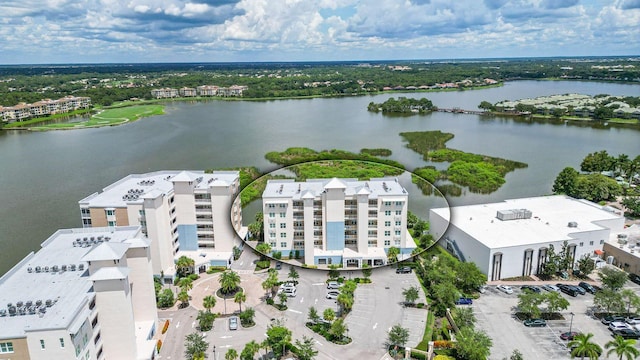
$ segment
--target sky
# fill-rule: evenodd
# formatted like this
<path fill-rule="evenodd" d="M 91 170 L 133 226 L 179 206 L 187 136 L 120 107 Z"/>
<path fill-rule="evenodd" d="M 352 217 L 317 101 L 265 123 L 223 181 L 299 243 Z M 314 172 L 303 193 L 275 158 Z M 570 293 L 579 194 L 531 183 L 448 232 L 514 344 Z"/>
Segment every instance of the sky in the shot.
<path fill-rule="evenodd" d="M 0 64 L 95 63 L 315 61 L 444 59 L 565 56 L 611 56 L 640 54 L 640 0 L 317 0 L 0 0 Z"/>

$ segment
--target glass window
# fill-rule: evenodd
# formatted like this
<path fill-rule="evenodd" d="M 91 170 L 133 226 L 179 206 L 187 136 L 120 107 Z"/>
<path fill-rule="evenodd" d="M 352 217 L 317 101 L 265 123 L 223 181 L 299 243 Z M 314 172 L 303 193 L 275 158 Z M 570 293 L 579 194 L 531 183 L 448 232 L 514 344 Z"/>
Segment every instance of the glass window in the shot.
<path fill-rule="evenodd" d="M 281 208 L 285 208 L 286 206 L 286 204 L 279 204 L 280 209 Z"/>
<path fill-rule="evenodd" d="M 280 247 L 285 248 L 287 247 L 287 243 L 285 242 L 281 242 L 280 245 Z"/>
<path fill-rule="evenodd" d="M 275 233 L 270 233 L 269 236 L 269 238 L 273 239 L 274 237 L 275 239 Z"/>
<path fill-rule="evenodd" d="M 282 232 L 284 233 L 280 233 L 280 237 L 282 238 L 286 238 L 286 233 Z"/>
<path fill-rule="evenodd" d="M 401 235 L 401 231 L 399 230 L 395 230 L 395 235 Z"/>
<path fill-rule="evenodd" d="M 600 244 L 603 244 L 604 242 L 604 240 L 600 240 Z"/>
<path fill-rule="evenodd" d="M 45 349 L 45 341 L 41 339 L 40 342 L 41 349 Z"/>
<path fill-rule="evenodd" d="M 269 218 L 275 218 L 275 213 L 274 212 L 270 212 L 269 214 Z"/>
<path fill-rule="evenodd" d="M 398 201 L 396 201 L 395 204 L 397 206 L 401 206 L 404 204 L 402 202 Z"/>
<path fill-rule="evenodd" d="M 386 236 L 390 236 L 391 234 L 391 232 L 389 231 L 384 231 L 384 235 Z"/>
<path fill-rule="evenodd" d="M 580 242 L 579 245 L 581 248 L 583 246 L 583 242 Z"/>
<path fill-rule="evenodd" d="M 63 348 L 65 347 L 64 338 L 59 338 L 60 343 L 60 347 Z"/>
<path fill-rule="evenodd" d="M 391 222 L 389 221 L 385 221 L 384 226 L 385 224 L 385 227 L 391 226 Z"/>
<path fill-rule="evenodd" d="M 273 248 L 277 247 L 276 246 L 276 242 L 270 242 L 270 246 Z"/>
<path fill-rule="evenodd" d="M 275 204 L 268 204 L 268 206 L 267 204 L 268 208 L 275 208 Z"/>
<path fill-rule="evenodd" d="M 390 240 L 385 240 L 384 243 L 385 246 L 390 246 Z"/>
<path fill-rule="evenodd" d="M 106 215 L 109 216 L 113 216 L 115 214 L 115 210 L 106 210 Z"/>
<path fill-rule="evenodd" d="M 391 204 L 391 202 L 387 201 L 385 201 L 384 204 L 386 206 L 390 206 Z"/>
<path fill-rule="evenodd" d="M 285 218 L 286 217 L 286 213 L 285 212 L 281 212 L 280 214 L 280 218 Z"/>
<path fill-rule="evenodd" d="M 395 225 L 397 226 L 401 226 L 401 221 L 395 221 Z"/>
<path fill-rule="evenodd" d="M 13 353 L 14 351 L 12 342 L 0 342 L 0 353 Z"/>
<path fill-rule="evenodd" d="M 116 222 L 114 221 L 108 221 L 108 226 L 110 227 L 114 227 L 116 226 Z"/>
<path fill-rule="evenodd" d="M 386 210 L 385 213 L 386 216 L 390 216 L 391 215 L 391 211 L 390 210 Z"/>
<path fill-rule="evenodd" d="M 594 245 L 594 241 L 590 241 L 589 245 L 592 245 L 590 246 Z"/>
<path fill-rule="evenodd" d="M 269 228 L 275 228 L 275 223 L 270 223 L 269 226 Z"/>
<path fill-rule="evenodd" d="M 402 213 L 402 211 L 400 210 L 396 210 L 395 213 L 395 215 L 401 215 Z"/>
<path fill-rule="evenodd" d="M 286 223 L 280 223 L 280 228 L 282 229 L 286 228 Z"/>

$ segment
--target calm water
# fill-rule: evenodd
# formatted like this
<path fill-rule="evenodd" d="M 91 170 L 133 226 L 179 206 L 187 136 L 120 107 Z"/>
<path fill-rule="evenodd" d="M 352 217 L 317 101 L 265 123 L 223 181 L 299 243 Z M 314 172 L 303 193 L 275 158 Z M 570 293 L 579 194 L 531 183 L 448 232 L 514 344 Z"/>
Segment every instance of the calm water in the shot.
<path fill-rule="evenodd" d="M 59 228 L 81 226 L 77 201 L 130 173 L 139 173 L 164 169 L 198 169 L 240 166 L 257 166 L 263 171 L 275 170 L 275 166 L 264 159 L 265 153 L 303 145 L 317 150 L 336 148 L 357 152 L 362 148 L 389 147 L 393 152 L 392 158 L 412 168 L 425 165 L 421 156 L 406 148 L 398 134 L 407 131 L 439 130 L 456 134 L 447 147 L 526 162 L 530 167 L 507 174 L 507 184 L 490 195 L 466 194 L 462 197 L 448 199 L 453 205 L 495 201 L 511 198 L 549 194 L 556 175 L 566 166 L 578 167 L 585 154 L 603 149 L 614 155 L 624 153 L 636 156 L 640 151 L 640 131 L 625 129 L 596 129 L 585 127 L 515 122 L 509 119 L 489 119 L 471 115 L 438 113 L 422 116 L 391 118 L 367 112 L 366 107 L 370 101 L 381 102 L 393 95 L 386 94 L 368 97 L 250 102 L 171 103 L 166 108 L 166 115 L 144 119 L 124 126 L 93 129 L 36 133 L 16 132 L 0 132 L 0 274 L 7 270 Z M 640 86 L 581 82 L 522 81 L 509 83 L 503 87 L 484 90 L 438 93 L 400 94 L 409 97 L 429 97 L 436 106 L 475 109 L 480 102 L 568 93 L 627 95 L 640 96 Z"/>

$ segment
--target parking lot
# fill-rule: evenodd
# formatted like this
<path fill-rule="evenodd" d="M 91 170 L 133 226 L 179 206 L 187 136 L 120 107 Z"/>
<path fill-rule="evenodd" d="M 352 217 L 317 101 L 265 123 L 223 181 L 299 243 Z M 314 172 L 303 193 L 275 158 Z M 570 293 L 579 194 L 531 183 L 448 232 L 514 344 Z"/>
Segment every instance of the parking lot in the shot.
<path fill-rule="evenodd" d="M 477 319 L 477 328 L 482 329 L 492 338 L 493 342 L 489 359 L 499 360 L 510 357 L 514 349 L 518 349 L 523 355 L 523 359 L 570 359 L 569 351 L 566 346 L 568 341 L 560 340 L 560 334 L 569 330 L 594 334 L 592 341 L 604 348 L 604 344 L 613 339 L 607 327 L 588 312 L 593 305 L 593 295 L 588 293 L 574 297 L 561 293 L 570 303 L 569 308 L 562 313 L 565 319 L 547 321 L 547 327 L 526 327 L 515 316 L 516 307 L 518 300 L 517 296 L 521 292 L 520 286 L 515 284 L 511 285 L 514 290 L 513 294 L 506 294 L 496 289 L 496 286 L 487 286 L 487 290 L 472 306 Z M 640 294 L 640 287 L 628 281 L 625 287 L 633 289 Z M 605 354 L 600 358 L 606 358 Z"/>

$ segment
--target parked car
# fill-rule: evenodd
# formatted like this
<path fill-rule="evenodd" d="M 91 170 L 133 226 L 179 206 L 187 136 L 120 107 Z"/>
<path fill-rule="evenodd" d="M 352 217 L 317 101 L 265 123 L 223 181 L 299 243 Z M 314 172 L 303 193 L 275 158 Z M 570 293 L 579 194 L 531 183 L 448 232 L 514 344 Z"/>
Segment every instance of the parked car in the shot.
<path fill-rule="evenodd" d="M 473 300 L 470 298 L 461 297 L 455 301 L 455 304 L 458 305 L 469 305 L 473 304 Z"/>
<path fill-rule="evenodd" d="M 282 262 L 278 261 L 277 263 L 276 261 L 275 268 L 277 270 L 281 270 L 282 266 Z"/>
<path fill-rule="evenodd" d="M 549 284 L 545 284 L 541 286 L 541 288 L 547 291 L 552 292 L 560 292 L 560 290 L 557 286 Z"/>
<path fill-rule="evenodd" d="M 335 281 L 331 281 L 327 283 L 327 289 L 338 289 L 340 286 L 341 285 L 337 282 Z"/>
<path fill-rule="evenodd" d="M 637 284 L 640 284 L 640 276 L 636 274 L 632 273 L 631 272 L 628 276 L 631 281 Z"/>
<path fill-rule="evenodd" d="M 581 295 L 585 295 L 586 294 L 586 290 L 583 288 L 579 286 L 573 285 L 567 285 L 570 287 L 574 289 Z"/>
<path fill-rule="evenodd" d="M 625 322 L 619 321 L 615 321 L 617 322 L 611 322 L 608 327 L 610 331 L 625 329 L 632 329 L 630 325 Z"/>
<path fill-rule="evenodd" d="M 404 274 L 413 272 L 411 267 L 401 267 L 396 269 L 396 274 Z"/>
<path fill-rule="evenodd" d="M 580 334 L 579 332 L 571 331 L 572 332 L 567 332 L 561 333 L 560 338 L 563 340 L 573 340 L 575 336 L 579 335 Z"/>
<path fill-rule="evenodd" d="M 559 283 L 555 285 L 560 289 L 560 291 L 574 297 L 576 297 L 579 293 L 575 288 L 565 284 L 564 284 Z"/>
<path fill-rule="evenodd" d="M 602 318 L 601 321 L 603 324 L 608 325 L 613 322 L 620 322 L 625 321 L 625 316 L 617 315 L 609 315 Z"/>
<path fill-rule="evenodd" d="M 329 291 L 326 296 L 327 299 L 337 299 L 337 298 L 339 295 L 340 294 L 339 291 Z"/>
<path fill-rule="evenodd" d="M 498 285 L 496 288 L 501 291 L 507 294 L 511 294 L 513 293 L 513 289 L 510 286 L 506 285 Z"/>
<path fill-rule="evenodd" d="M 231 316 L 229 319 L 229 330 L 237 330 L 238 328 L 238 317 L 236 316 Z"/>
<path fill-rule="evenodd" d="M 592 294 L 596 294 L 596 290 L 592 285 L 585 282 L 581 282 L 577 285 L 581 288 Z"/>
<path fill-rule="evenodd" d="M 522 287 L 521 285 L 521 290 L 526 291 L 532 291 L 530 292 L 540 293 L 541 291 L 541 289 L 536 286 L 528 285 L 523 285 Z"/>
<path fill-rule="evenodd" d="M 543 319 L 528 319 L 523 322 L 524 325 L 530 327 L 545 327 L 547 324 L 545 320 Z"/>
<path fill-rule="evenodd" d="M 296 288 L 294 284 L 292 283 L 284 283 L 280 285 L 280 290 L 289 289 L 294 289 Z"/>
<path fill-rule="evenodd" d="M 285 288 L 281 291 L 284 293 L 289 297 L 295 297 L 296 295 L 296 288 L 294 287 L 292 288 Z"/>
<path fill-rule="evenodd" d="M 478 291 L 482 294 L 486 292 L 486 285 L 480 285 L 482 286 L 478 287 Z"/>
<path fill-rule="evenodd" d="M 640 337 L 640 332 L 636 330 L 630 329 L 619 329 L 621 330 L 616 330 L 612 331 L 612 336 L 620 336 L 626 339 L 639 339 Z"/>
<path fill-rule="evenodd" d="M 630 317 L 626 317 L 624 321 L 628 324 L 631 325 L 640 325 L 640 317 L 638 316 L 628 316 Z"/>

